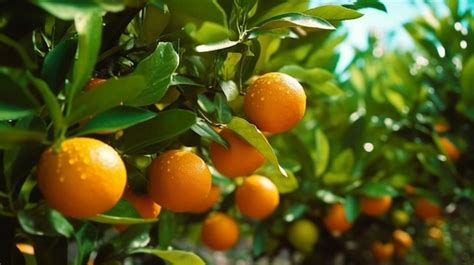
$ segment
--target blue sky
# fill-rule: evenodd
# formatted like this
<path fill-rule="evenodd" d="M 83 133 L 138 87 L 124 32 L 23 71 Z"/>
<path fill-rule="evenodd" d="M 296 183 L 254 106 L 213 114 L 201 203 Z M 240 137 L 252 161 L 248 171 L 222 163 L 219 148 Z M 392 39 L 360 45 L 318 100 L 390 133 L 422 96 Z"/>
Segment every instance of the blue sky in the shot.
<path fill-rule="evenodd" d="M 367 46 L 367 40 L 368 36 L 372 31 L 381 37 L 383 49 L 391 49 L 395 48 L 408 49 L 413 48 L 413 44 L 408 35 L 403 28 L 404 23 L 418 16 L 425 15 L 429 5 L 434 7 L 442 13 L 447 11 L 443 0 L 382 0 L 387 9 L 387 13 L 373 9 L 363 9 L 359 11 L 366 15 L 358 19 L 344 22 L 340 30 L 343 32 L 348 32 L 348 39 L 340 45 L 339 49 L 341 52 L 341 60 L 338 69 L 342 69 L 351 59 L 354 52 L 354 47 L 363 48 Z M 349 0 L 344 1 L 340 0 L 311 0 L 312 5 L 335 4 L 345 4 L 353 2 Z M 465 7 L 468 2 L 474 0 L 459 0 Z"/>

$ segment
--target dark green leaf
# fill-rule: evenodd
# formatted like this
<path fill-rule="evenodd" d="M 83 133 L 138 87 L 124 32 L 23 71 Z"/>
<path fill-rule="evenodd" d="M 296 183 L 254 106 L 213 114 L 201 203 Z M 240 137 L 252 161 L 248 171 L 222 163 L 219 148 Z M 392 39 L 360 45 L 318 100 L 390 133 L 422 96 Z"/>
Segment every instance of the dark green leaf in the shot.
<path fill-rule="evenodd" d="M 132 251 L 131 253 L 145 253 L 154 255 L 159 257 L 169 262 L 173 265 L 205 265 L 204 261 L 200 257 L 195 254 L 191 252 L 182 251 L 178 250 L 163 250 L 147 248 L 137 249 Z"/>
<path fill-rule="evenodd" d="M 205 139 L 210 139 L 208 140 L 214 141 L 226 147 L 227 148 L 229 147 L 227 142 L 206 122 L 202 119 L 198 117 L 196 124 L 194 124 L 191 128 L 195 133 L 199 135 Z"/>
<path fill-rule="evenodd" d="M 76 264 L 83 264 L 88 261 L 88 258 L 92 250 L 94 250 L 96 242 L 98 236 L 98 232 L 96 228 L 90 223 L 86 222 L 75 234 L 77 245 L 78 249 L 76 259 L 75 257 Z"/>
<path fill-rule="evenodd" d="M 282 167 L 278 168 L 271 164 L 267 162 L 259 169 L 258 169 L 256 173 L 264 176 L 270 179 L 274 183 L 277 188 L 279 192 L 283 194 L 292 192 L 298 188 L 298 182 L 296 178 L 292 172 L 284 169 Z M 281 172 L 284 171 L 285 175 Z"/>
<path fill-rule="evenodd" d="M 342 6 L 334 5 L 323 5 L 325 6 L 321 6 L 305 11 L 304 13 L 309 15 L 314 16 L 320 17 L 327 20 L 335 20 L 337 21 L 342 20 L 346 20 L 355 19 L 360 17 L 364 15 L 363 14 L 356 11 Z"/>
<path fill-rule="evenodd" d="M 267 228 L 265 224 L 261 222 L 259 222 L 256 226 L 253 238 L 252 251 L 252 257 L 256 257 L 260 256 L 263 252 L 267 235 L 266 234 Z"/>
<path fill-rule="evenodd" d="M 47 54 L 44 60 L 42 69 L 41 70 L 41 76 L 47 83 L 55 95 L 59 92 L 64 83 L 71 66 L 71 62 L 73 61 L 77 45 L 77 39 L 67 39 L 62 41 L 51 50 Z"/>
<path fill-rule="evenodd" d="M 174 213 L 168 211 L 164 211 L 160 216 L 158 233 L 159 247 L 162 249 L 167 249 L 171 244 L 174 237 L 174 235 L 177 229 L 177 224 L 176 222 Z"/>
<path fill-rule="evenodd" d="M 303 216 L 306 211 L 308 210 L 308 206 L 306 204 L 300 203 L 296 203 L 292 205 L 285 211 L 284 216 L 284 220 L 287 222 L 293 222 L 293 221 L 298 219 Z"/>
<path fill-rule="evenodd" d="M 317 129 L 315 133 L 315 142 L 316 146 L 313 153 L 313 157 L 315 161 L 315 170 L 316 170 L 315 174 L 316 176 L 320 176 L 324 173 L 327 168 L 329 161 L 330 149 L 329 142 L 326 135 L 324 133 L 321 129 Z"/>
<path fill-rule="evenodd" d="M 457 107 L 458 110 L 462 112 L 474 122 L 474 63 L 474 56 L 471 56 L 464 64 L 463 69 L 461 75 L 461 85 L 462 89 L 461 94 L 461 100 Z"/>
<path fill-rule="evenodd" d="M 250 123 L 244 119 L 238 117 L 234 117 L 228 125 L 228 128 L 232 130 L 241 136 L 245 140 L 257 149 L 273 166 L 279 170 L 281 177 L 286 177 L 287 175 L 285 170 L 279 166 L 278 160 L 271 146 L 268 141 L 262 133 L 262 132 L 258 130 L 256 126 Z"/>
<path fill-rule="evenodd" d="M 311 28 L 326 30 L 333 30 L 336 28 L 324 19 L 317 17 L 301 13 L 287 13 L 285 14 L 279 15 L 268 19 L 258 24 L 255 28 L 251 29 L 251 31 L 256 31 L 273 29 L 293 27 L 298 27 L 296 26 Z"/>
<path fill-rule="evenodd" d="M 236 99 L 239 95 L 239 90 L 236 83 L 234 81 L 230 80 L 226 81 L 223 81 L 219 82 L 219 84 L 222 90 L 226 97 L 229 102 Z"/>
<path fill-rule="evenodd" d="M 360 208 L 359 201 L 356 196 L 348 195 L 345 199 L 344 206 L 344 210 L 347 221 L 352 222 L 357 218 L 360 212 Z"/>
<path fill-rule="evenodd" d="M 369 197 L 375 197 L 390 196 L 392 197 L 397 196 L 398 192 L 391 186 L 385 183 L 381 182 L 367 182 L 362 185 L 357 191 L 362 194 Z"/>
<path fill-rule="evenodd" d="M 42 204 L 32 209 L 22 210 L 18 213 L 18 220 L 23 230 L 30 234 L 37 235 L 53 236 L 62 235 L 66 237 L 70 237 L 73 234 L 74 230 L 73 226 L 69 223 L 67 219 L 58 212 Z"/>
<path fill-rule="evenodd" d="M 206 95 L 202 94 L 198 94 L 197 97 L 197 102 L 199 106 L 204 112 L 208 113 L 212 113 L 216 110 L 216 106 L 215 105 Z"/>
<path fill-rule="evenodd" d="M 146 79 L 146 88 L 136 97 L 127 101 L 126 103 L 131 105 L 140 106 L 157 103 L 165 94 L 171 83 L 173 75 L 179 63 L 179 58 L 171 43 L 159 43 L 154 52 L 139 63 L 134 73 L 137 75 L 143 75 Z"/>
<path fill-rule="evenodd" d="M 205 85 L 200 84 L 189 78 L 185 76 L 179 75 L 173 75 L 172 80 L 170 86 L 181 85 L 187 85 L 198 86 L 203 87 Z"/>
<path fill-rule="evenodd" d="M 90 79 L 97 60 L 101 44 L 102 34 L 102 18 L 100 13 L 88 13 L 75 16 L 74 18 L 76 30 L 78 35 L 77 58 L 73 65 L 72 79 L 70 85 L 66 87 L 66 95 L 69 105 L 74 100 L 76 95 L 81 91 Z"/>
<path fill-rule="evenodd" d="M 12 148 L 31 143 L 44 143 L 46 140 L 46 133 L 39 131 L 33 131 L 22 129 L 12 128 L 0 127 L 0 149 Z"/>
<path fill-rule="evenodd" d="M 145 88 L 145 78 L 139 75 L 132 75 L 116 79 L 112 79 L 100 84 L 94 89 L 78 96 L 74 101 L 72 107 L 72 111 L 66 119 L 68 124 L 73 124 L 92 115 L 102 112 L 117 106 L 122 102 L 135 97 Z"/>
<path fill-rule="evenodd" d="M 196 116 L 193 112 L 179 109 L 173 109 L 158 113 L 156 117 L 144 122 L 131 127 L 126 130 L 123 137 L 121 139 L 120 148 L 125 152 L 135 151 L 148 146 L 170 139 L 183 133 L 196 123 Z"/>
<path fill-rule="evenodd" d="M 216 93 L 215 96 L 214 100 L 214 104 L 216 107 L 217 120 L 221 123 L 227 123 L 231 121 L 232 117 L 232 113 L 227 101 L 226 97 L 221 93 Z"/>
<path fill-rule="evenodd" d="M 354 4 L 346 5 L 342 5 L 348 8 L 355 9 L 371 8 L 387 12 L 385 5 L 377 0 L 357 0 Z"/>
<path fill-rule="evenodd" d="M 139 123 L 143 122 L 152 118 L 156 116 L 156 113 L 142 109 L 133 107 L 125 106 L 119 106 L 104 112 L 100 113 L 95 116 L 81 128 L 77 135 L 82 135 L 94 133 L 114 132 L 119 130 L 124 129 Z"/>
<path fill-rule="evenodd" d="M 240 41 L 234 41 L 227 39 L 224 40 L 212 43 L 205 44 L 199 45 L 195 48 L 197 52 L 203 53 L 208 52 L 220 50 L 232 47 L 240 43 Z"/>
<path fill-rule="evenodd" d="M 27 80 L 23 72 L 18 71 L 14 71 L 10 69 L 2 69 L 5 71 L 0 71 L 0 82 L 2 85 L 2 92 L 0 95 L 0 120 L 14 120 L 34 114 L 38 110 L 39 104 L 29 90 L 28 91 L 27 85 L 23 80 Z"/>

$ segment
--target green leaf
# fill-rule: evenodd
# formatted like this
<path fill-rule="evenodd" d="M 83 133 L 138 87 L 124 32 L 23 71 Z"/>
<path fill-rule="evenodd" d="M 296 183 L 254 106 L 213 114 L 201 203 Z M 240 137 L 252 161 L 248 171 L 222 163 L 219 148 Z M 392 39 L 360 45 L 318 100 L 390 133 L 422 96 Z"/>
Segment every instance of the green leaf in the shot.
<path fill-rule="evenodd" d="M 272 163 L 267 162 L 261 168 L 257 170 L 257 174 L 263 175 L 268 178 L 274 183 L 277 188 L 279 193 L 289 193 L 295 191 L 298 187 L 298 182 L 296 178 L 292 172 L 284 169 L 281 167 L 278 168 L 271 164 Z M 282 171 L 286 174 L 284 176 Z"/>
<path fill-rule="evenodd" d="M 171 83 L 173 75 L 179 64 L 179 58 L 171 43 L 159 43 L 154 52 L 139 63 L 133 74 L 142 75 L 146 78 L 146 87 L 137 97 L 126 102 L 128 104 L 138 106 L 148 105 L 156 103 L 164 96 Z"/>
<path fill-rule="evenodd" d="M 360 213 L 360 206 L 359 201 L 356 197 L 352 195 L 348 195 L 345 199 L 344 206 L 344 210 L 347 221 L 352 222 L 355 220 Z"/>
<path fill-rule="evenodd" d="M 214 104 L 216 107 L 217 120 L 221 123 L 227 123 L 231 121 L 232 117 L 232 113 L 227 101 L 226 97 L 221 93 L 216 93 L 215 96 L 214 100 Z"/>
<path fill-rule="evenodd" d="M 244 119 L 237 117 L 233 117 L 229 124 L 228 123 L 228 128 L 232 130 L 241 136 L 245 140 L 257 149 L 273 166 L 279 170 L 281 177 L 287 177 L 287 173 L 284 169 L 279 166 L 278 160 L 271 146 L 268 141 L 262 133 L 262 132 L 258 130 L 256 126 L 250 123 Z"/>
<path fill-rule="evenodd" d="M 159 257 L 166 261 L 171 263 L 173 265 L 205 265 L 204 261 L 200 257 L 193 253 L 179 250 L 163 250 L 148 248 L 144 248 L 140 249 L 131 250 L 131 254 L 138 253 L 142 253 L 151 254 Z"/>
<path fill-rule="evenodd" d="M 202 53 L 220 50 L 225 49 L 236 46 L 236 45 L 240 43 L 240 41 L 233 41 L 229 39 L 226 39 L 221 41 L 205 44 L 203 44 L 196 46 L 195 50 L 198 52 Z"/>
<path fill-rule="evenodd" d="M 39 104 L 28 89 L 27 85 L 24 81 L 28 79 L 25 77 L 25 73 L 21 71 L 17 71 L 7 68 L 0 70 L 0 82 L 2 85 L 2 92 L 0 95 L 0 120 L 14 120 L 34 114 L 39 109 Z"/>
<path fill-rule="evenodd" d="M 320 6 L 303 12 L 308 15 L 320 17 L 327 20 L 331 20 L 335 21 L 355 19 L 360 17 L 364 15 L 363 14 L 356 11 L 342 6 L 334 5 L 323 5 L 325 6 Z"/>
<path fill-rule="evenodd" d="M 116 0 L 107 1 L 103 0 L 83 0 L 79 1 L 59 0 L 33 0 L 32 2 L 37 5 L 44 9 L 53 15 L 63 20 L 70 20 L 74 19 L 78 16 L 89 13 L 97 13 L 105 11 L 116 12 L 121 11 L 124 7 L 124 1 Z"/>
<path fill-rule="evenodd" d="M 67 219 L 58 212 L 48 207 L 41 203 L 40 205 L 32 209 L 22 210 L 18 212 L 18 220 L 22 229 L 28 233 L 35 235 L 46 236 L 53 236 L 62 235 L 68 238 L 73 234 L 74 230 L 73 226 L 69 223 Z"/>
<path fill-rule="evenodd" d="M 385 95 L 387 99 L 397 110 L 400 114 L 404 114 L 408 112 L 407 111 L 408 106 L 406 106 L 405 100 L 401 94 L 389 88 L 385 88 L 384 91 Z"/>
<path fill-rule="evenodd" d="M 183 85 L 188 85 L 204 87 L 204 85 L 200 84 L 189 78 L 185 76 L 175 74 L 174 76 L 173 74 L 172 80 L 170 86 Z"/>
<path fill-rule="evenodd" d="M 319 29 L 326 30 L 333 30 L 336 28 L 324 19 L 317 17 L 301 13 L 287 13 L 285 14 L 279 15 L 268 19 L 260 23 L 254 28 L 250 30 L 250 32 L 257 31 L 265 30 L 282 28 L 295 27 L 299 26 L 302 27 Z"/>
<path fill-rule="evenodd" d="M 371 181 L 371 182 L 364 183 L 357 191 L 359 193 L 369 197 L 376 197 L 374 198 L 385 196 L 389 196 L 393 197 L 398 195 L 398 193 L 393 187 L 388 184 L 381 182 L 375 182 Z"/>
<path fill-rule="evenodd" d="M 312 88 L 317 91 L 319 91 L 329 96 L 341 96 L 345 93 L 338 87 L 330 81 L 334 79 L 334 75 L 330 72 L 324 69 L 320 68 L 315 68 L 307 69 L 297 65 L 289 65 L 282 67 L 279 71 L 287 74 L 295 78 L 301 82 L 308 84 Z"/>
<path fill-rule="evenodd" d="M 156 116 L 156 113 L 142 109 L 133 107 L 125 106 L 119 106 L 104 112 L 100 113 L 95 116 L 81 128 L 77 135 L 82 135 L 94 133 L 114 132 L 119 130 L 124 129 L 139 123 L 143 122 L 152 118 Z"/>
<path fill-rule="evenodd" d="M 131 75 L 129 76 L 116 79 L 111 79 L 98 85 L 92 90 L 77 96 L 72 105 L 72 111 L 66 119 L 68 124 L 73 124 L 92 115 L 102 112 L 117 106 L 122 102 L 135 97 L 145 88 L 145 77 L 138 75 Z"/>
<path fill-rule="evenodd" d="M 318 190 L 316 193 L 316 197 L 320 199 L 322 201 L 328 204 L 339 203 L 345 202 L 343 201 L 345 200 L 341 197 L 335 194 L 331 191 L 327 190 Z"/>
<path fill-rule="evenodd" d="M 190 33 L 190 34 L 194 40 L 195 39 L 197 43 L 203 44 L 206 43 L 212 43 L 221 41 L 229 38 L 231 34 L 230 33 L 225 27 L 219 24 L 213 22 L 205 21 L 200 27 L 197 31 L 194 31 Z"/>
<path fill-rule="evenodd" d="M 77 255 L 75 259 L 76 264 L 83 264 L 87 261 L 90 254 L 95 247 L 95 242 L 98 237 L 98 232 L 96 228 L 90 223 L 86 222 L 74 235 L 77 243 Z"/>
<path fill-rule="evenodd" d="M 324 173 L 327 168 L 329 162 L 330 148 L 329 142 L 326 135 L 324 133 L 321 129 L 317 129 L 314 135 L 315 135 L 315 142 L 316 146 L 314 151 L 313 153 L 313 157 L 315 161 L 315 170 L 316 170 L 315 174 L 316 176 L 320 176 Z"/>
<path fill-rule="evenodd" d="M 205 95 L 203 94 L 198 94 L 197 97 L 197 101 L 198 105 L 203 111 L 207 113 L 211 113 L 215 112 L 216 108 L 215 104 Z"/>
<path fill-rule="evenodd" d="M 121 199 L 113 208 L 106 212 L 102 214 L 97 215 L 88 219 L 88 220 L 100 223 L 115 224 L 131 224 L 146 223 L 155 222 L 158 220 L 155 218 L 147 219 L 143 219 L 131 203 L 124 199 Z"/>
<path fill-rule="evenodd" d="M 176 220 L 174 213 L 173 213 L 169 211 L 163 211 L 160 215 L 160 221 L 159 219 L 158 229 L 159 233 L 158 235 L 159 247 L 162 249 L 167 249 L 171 244 L 177 229 L 177 225 Z"/>
<path fill-rule="evenodd" d="M 33 142 L 40 143 L 44 143 L 46 140 L 46 133 L 41 131 L 33 131 L 22 129 L 14 128 L 0 127 L 0 149 L 5 149 L 17 147 L 22 145 L 29 144 Z"/>
<path fill-rule="evenodd" d="M 76 51 L 77 43 L 77 39 L 67 39 L 62 41 L 51 50 L 47 54 L 44 60 L 43 65 L 41 71 L 41 76 L 47 83 L 53 92 L 53 93 L 57 94 L 60 90 L 63 85 L 72 65 L 72 61 L 74 60 L 74 56 Z"/>
<path fill-rule="evenodd" d="M 341 174 L 351 174 L 353 169 L 355 160 L 354 155 L 351 149 L 346 149 L 340 153 L 335 159 L 332 164 L 331 168 L 331 172 Z"/>
<path fill-rule="evenodd" d="M 230 80 L 234 79 L 235 75 L 235 74 L 238 70 L 237 68 L 242 57 L 242 53 L 229 52 L 222 66 L 222 76 L 224 80 Z"/>
<path fill-rule="evenodd" d="M 170 11 L 171 17 L 170 23 L 173 29 L 179 29 L 188 24 L 193 24 L 199 27 L 205 21 L 213 22 L 213 23 L 224 26 L 224 28 L 227 28 L 227 17 L 225 12 L 219 4 L 217 0 L 200 0 L 198 8 L 197 8 L 195 0 L 175 0 L 171 1 L 166 1 Z"/>
<path fill-rule="evenodd" d="M 202 138 L 211 140 L 212 141 L 216 142 L 226 147 L 227 148 L 229 147 L 228 143 L 206 122 L 201 118 L 198 118 L 196 124 L 194 124 L 191 128 L 194 132 L 202 137 Z"/>
<path fill-rule="evenodd" d="M 101 44 L 102 34 L 102 16 L 98 13 L 88 13 L 79 15 L 74 18 L 75 26 L 78 36 L 77 58 L 74 64 L 72 75 L 72 80 L 69 86 L 66 87 L 66 95 L 68 102 L 68 108 L 67 115 L 71 107 L 70 105 L 79 91 L 81 91 L 90 79 L 97 60 Z"/>
<path fill-rule="evenodd" d="M 262 222 L 258 222 L 254 229 L 252 248 L 251 252 L 253 257 L 259 257 L 263 253 L 267 236 L 267 229 L 266 224 Z"/>
<path fill-rule="evenodd" d="M 292 205 L 285 211 L 284 216 L 284 220 L 287 222 L 292 222 L 300 218 L 308 211 L 308 207 L 306 204 L 300 203 L 296 203 Z"/>
<path fill-rule="evenodd" d="M 146 6 L 142 23 L 141 23 L 139 36 L 137 42 L 141 45 L 149 45 L 157 41 L 160 35 L 165 29 L 168 26 L 170 18 L 170 13 L 168 7 L 162 2 L 160 7 L 155 1 L 150 1 Z"/>
<path fill-rule="evenodd" d="M 457 107 L 458 111 L 462 112 L 472 121 L 474 121 L 474 62 L 474 56 L 471 56 L 464 64 L 463 69 L 461 73 L 461 78 L 460 78 L 462 90 L 461 93 L 461 100 Z"/>
<path fill-rule="evenodd" d="M 234 81 L 230 80 L 226 81 L 220 81 L 219 84 L 225 96 L 229 102 L 235 100 L 239 95 L 239 90 L 236 83 Z"/>
<path fill-rule="evenodd" d="M 342 5 L 347 8 L 356 9 L 371 8 L 386 12 L 387 12 L 385 5 L 377 0 L 358 0 L 353 4 L 347 5 Z"/>
<path fill-rule="evenodd" d="M 125 130 L 124 135 L 120 140 L 119 146 L 122 151 L 127 152 L 135 151 L 148 146 L 170 139 L 183 133 L 196 123 L 196 115 L 190 111 L 178 109 L 173 109 L 158 113 L 156 117 L 144 122 L 131 127 Z"/>

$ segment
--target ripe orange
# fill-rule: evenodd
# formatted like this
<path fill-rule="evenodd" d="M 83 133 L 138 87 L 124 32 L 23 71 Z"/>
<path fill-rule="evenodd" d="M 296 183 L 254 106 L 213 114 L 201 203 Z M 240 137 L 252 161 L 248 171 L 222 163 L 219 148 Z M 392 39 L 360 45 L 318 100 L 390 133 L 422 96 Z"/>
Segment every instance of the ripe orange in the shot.
<path fill-rule="evenodd" d="M 328 230 L 332 231 L 333 232 L 344 232 L 348 230 L 352 227 L 352 223 L 348 221 L 345 215 L 344 208 L 342 204 L 338 203 L 331 205 L 326 215 L 323 220 L 324 223 Z"/>
<path fill-rule="evenodd" d="M 220 212 L 216 212 L 209 215 L 205 220 L 202 227 L 201 234 L 201 238 L 202 242 L 210 248 L 214 250 L 219 250 L 221 251 L 226 250 L 232 247 L 237 243 L 239 236 L 239 229 L 237 224 L 234 219 L 229 216 L 225 214 Z"/>
<path fill-rule="evenodd" d="M 218 133 L 229 143 L 229 149 L 227 149 L 223 146 L 215 142 L 210 143 L 210 157 L 214 165 L 219 172 L 229 177 L 246 176 L 251 174 L 263 164 L 265 160 L 264 156 L 255 148 L 244 140 L 234 132 L 228 129 L 224 129 Z"/>
<path fill-rule="evenodd" d="M 207 197 L 203 200 L 194 205 L 192 210 L 189 212 L 196 213 L 202 213 L 208 211 L 219 199 L 221 192 L 221 188 L 217 185 L 212 185 L 209 193 Z"/>
<path fill-rule="evenodd" d="M 157 217 L 161 211 L 161 206 L 157 204 L 147 195 L 137 195 L 135 194 L 127 188 L 126 188 L 124 193 L 123 198 L 132 204 L 134 208 L 135 208 L 142 218 L 147 219 L 152 219 Z M 120 231 L 124 231 L 129 225 L 116 225 L 115 228 Z"/>
<path fill-rule="evenodd" d="M 417 216 L 421 219 L 426 221 L 432 219 L 439 219 L 441 216 L 441 210 L 440 206 L 432 202 L 425 198 L 420 198 L 416 200 L 414 207 L 414 211 Z"/>
<path fill-rule="evenodd" d="M 450 161 L 454 161 L 458 160 L 461 155 L 461 153 L 459 149 L 446 137 L 440 137 L 439 139 L 439 143 L 443 152 L 447 157 Z"/>
<path fill-rule="evenodd" d="M 292 127 L 303 118 L 306 106 L 306 96 L 303 88 L 297 80 L 286 74 L 274 72 L 265 74 L 256 79 L 249 87 L 244 98 L 244 105 L 243 107 L 245 114 L 251 122 L 255 124 L 260 130 L 273 133 L 284 132 Z"/>
<path fill-rule="evenodd" d="M 79 218 L 90 217 L 108 210 L 116 204 L 122 195 L 125 187 L 127 178 L 125 165 L 117 152 L 110 146 L 98 140 L 90 138 L 80 137 L 65 140 L 61 145 L 59 152 L 55 153 L 51 147 L 42 154 L 37 171 L 38 182 L 39 188 L 44 196 L 46 201 L 51 207 L 56 209 L 67 216 Z"/>
<path fill-rule="evenodd" d="M 98 78 L 91 78 L 87 84 L 86 85 L 84 89 L 85 91 L 89 91 L 93 90 L 96 86 L 102 83 L 107 81 L 106 79 Z"/>
<path fill-rule="evenodd" d="M 413 243 L 412 237 L 406 232 L 402 230 L 398 229 L 393 232 L 393 240 L 395 248 L 397 255 L 401 257 L 405 256 L 409 249 L 412 247 Z"/>
<path fill-rule="evenodd" d="M 411 195 L 415 194 L 417 193 L 417 189 L 412 185 L 408 184 L 406 185 L 405 185 L 404 189 L 406 194 Z"/>
<path fill-rule="evenodd" d="M 368 197 L 364 196 L 360 198 L 361 207 L 361 211 L 366 214 L 370 216 L 380 216 L 384 214 L 388 211 L 390 207 L 392 202 L 392 198 L 389 196 L 377 197 L 379 198 L 372 197 Z"/>
<path fill-rule="evenodd" d="M 254 219 L 262 219 L 272 214 L 279 204 L 279 194 L 276 186 L 272 181 L 265 177 L 257 175 L 253 175 L 246 178 L 245 179 L 241 186 L 238 187 L 235 194 L 235 200 L 238 208 L 242 215 Z"/>
<path fill-rule="evenodd" d="M 211 188 L 211 174 L 207 165 L 200 157 L 189 151 L 181 150 L 171 150 L 165 152 L 154 159 L 151 164 L 148 171 L 149 177 L 148 191 L 151 198 L 157 203 L 164 208 L 176 212 L 182 212 L 191 211 L 196 203 L 200 201 L 205 200 L 209 193 Z"/>
<path fill-rule="evenodd" d="M 380 262 L 386 262 L 390 260 L 393 256 L 394 252 L 394 247 L 393 243 L 389 242 L 385 244 L 379 241 L 374 241 L 371 248 L 372 254 L 377 261 Z"/>

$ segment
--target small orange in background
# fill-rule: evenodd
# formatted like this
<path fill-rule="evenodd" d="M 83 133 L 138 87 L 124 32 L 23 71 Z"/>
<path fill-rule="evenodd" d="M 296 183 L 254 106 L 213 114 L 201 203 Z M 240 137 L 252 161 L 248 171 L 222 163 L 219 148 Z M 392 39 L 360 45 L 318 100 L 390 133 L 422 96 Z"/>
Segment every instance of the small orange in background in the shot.
<path fill-rule="evenodd" d="M 326 228 L 332 232 L 336 232 L 340 233 L 344 232 L 348 230 L 352 227 L 352 223 L 347 220 L 344 210 L 344 206 L 340 203 L 336 203 L 336 204 L 331 205 L 326 215 L 323 220 L 324 224 L 325 224 Z"/>
<path fill-rule="evenodd" d="M 400 229 L 394 230 L 393 235 L 392 234 L 396 254 L 401 257 L 405 256 L 410 248 L 411 248 L 413 244 L 413 240 L 411 236 L 406 232 Z"/>
<path fill-rule="evenodd" d="M 154 219 L 160 214 L 161 210 L 161 206 L 157 204 L 147 195 L 137 195 L 135 194 L 127 188 L 126 189 L 123 195 L 123 198 L 132 204 L 132 205 L 137 211 L 142 218 L 147 219 Z M 129 225 L 116 225 L 115 228 L 120 231 L 125 230 Z"/>
<path fill-rule="evenodd" d="M 87 84 L 86 85 L 84 89 L 86 91 L 90 91 L 94 89 L 98 85 L 107 81 L 107 79 L 97 78 L 91 78 Z"/>
<path fill-rule="evenodd" d="M 274 183 L 269 179 L 265 177 L 257 175 L 253 175 L 246 178 L 242 184 L 237 189 L 235 195 L 235 201 L 239 210 L 243 216 L 259 220 L 271 215 L 277 207 L 279 203 L 279 195 L 278 190 Z"/>
<path fill-rule="evenodd" d="M 63 141 L 57 153 L 51 147 L 43 152 L 37 168 L 37 179 L 39 188 L 49 206 L 70 217 L 81 218 L 91 217 L 104 212 L 112 208 L 120 199 L 124 191 L 127 179 L 127 174 L 125 166 L 121 158 L 114 148 L 96 139 L 83 137 L 77 137 L 68 139 Z"/>
<path fill-rule="evenodd" d="M 215 250 L 222 251 L 232 248 L 237 242 L 239 238 L 239 229 L 237 224 L 235 220 L 229 216 L 225 214 L 220 212 L 212 213 L 205 219 L 202 227 L 201 234 L 201 239 L 203 243 L 211 249 Z"/>
<path fill-rule="evenodd" d="M 274 133 L 278 133 L 286 131 L 295 125 L 303 118 L 306 107 L 306 96 L 303 88 L 299 82 L 294 78 L 284 73 L 272 72 L 263 75 L 259 77 L 250 85 L 244 98 L 244 105 L 243 107 L 246 117 L 261 130 L 267 132 Z"/>
<path fill-rule="evenodd" d="M 182 150 L 170 150 L 163 153 L 154 159 L 149 167 L 148 172 L 149 177 L 148 192 L 151 198 L 162 207 L 174 212 L 184 212 L 191 211 L 196 202 L 205 200 L 210 191 L 212 178 L 208 167 L 204 161 L 198 156 L 190 151 Z"/>
<path fill-rule="evenodd" d="M 439 145 L 440 143 L 441 150 L 447 157 L 450 161 L 457 161 L 461 155 L 461 153 L 459 149 L 446 137 L 440 137 L 439 140 Z"/>
<path fill-rule="evenodd" d="M 389 209 L 392 203 L 392 198 L 389 196 L 385 196 L 374 198 L 376 197 L 370 197 L 364 196 L 360 198 L 361 207 L 361 211 L 366 214 L 370 216 L 380 216 L 386 213 Z"/>
<path fill-rule="evenodd" d="M 214 204 L 218 201 L 220 197 L 221 191 L 220 187 L 217 185 L 212 185 L 209 193 L 207 197 L 203 200 L 199 201 L 194 205 L 192 210 L 189 212 L 194 213 L 202 213 L 207 211 L 212 208 Z"/>
<path fill-rule="evenodd" d="M 425 198 L 420 198 L 416 200 L 414 207 L 414 211 L 417 216 L 421 219 L 427 221 L 436 219 L 440 219 L 441 215 L 441 210 L 440 206 L 433 202 L 432 202 Z"/>
<path fill-rule="evenodd" d="M 16 246 L 19 251 L 24 254 L 31 255 L 35 255 L 35 253 L 33 245 L 25 243 L 17 243 Z"/>
<path fill-rule="evenodd" d="M 406 194 L 412 195 L 417 193 L 417 191 L 415 187 L 412 185 L 408 184 L 406 185 L 405 185 L 404 189 Z"/>
<path fill-rule="evenodd" d="M 449 124 L 443 122 L 439 122 L 435 124 L 434 123 L 433 129 L 438 133 L 443 133 L 449 131 L 450 127 Z"/>
<path fill-rule="evenodd" d="M 223 145 L 213 142 L 210 145 L 210 157 L 216 169 L 221 173 L 229 177 L 247 176 L 251 174 L 265 162 L 264 156 L 254 147 L 247 142 L 234 132 L 229 129 L 224 129 L 219 132 L 219 135 L 227 141 L 229 145 L 229 149 L 226 149 Z"/>
<path fill-rule="evenodd" d="M 393 257 L 395 248 L 394 247 L 393 243 L 389 242 L 385 244 L 379 241 L 374 241 L 371 248 L 372 254 L 377 261 L 380 262 L 386 262 L 390 260 Z"/>

